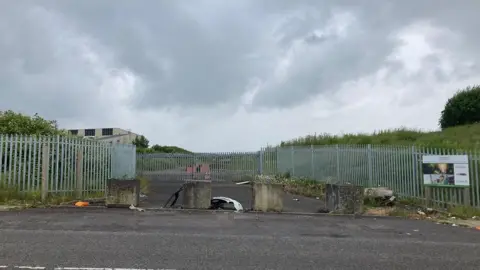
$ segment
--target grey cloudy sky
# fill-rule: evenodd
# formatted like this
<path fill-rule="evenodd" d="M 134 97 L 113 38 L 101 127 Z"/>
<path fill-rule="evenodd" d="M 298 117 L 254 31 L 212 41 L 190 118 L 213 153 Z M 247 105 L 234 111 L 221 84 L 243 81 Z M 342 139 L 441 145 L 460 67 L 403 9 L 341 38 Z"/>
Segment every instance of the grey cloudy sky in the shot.
<path fill-rule="evenodd" d="M 152 143 L 181 146 L 195 151 L 230 151 L 255 150 L 267 144 L 276 144 L 283 140 L 314 133 L 334 133 L 365 132 L 402 126 L 426 129 L 436 129 L 439 114 L 446 100 L 459 88 L 480 83 L 479 62 L 480 37 L 477 33 L 480 26 L 476 12 L 480 9 L 480 0 L 422 0 L 412 1 L 380 0 L 342 0 L 316 1 L 264 0 L 128 1 L 20 0 L 1 2 L 0 15 L 0 109 L 11 109 L 29 114 L 38 113 L 50 119 L 57 119 L 63 128 L 114 127 L 127 128 L 147 136 Z"/>

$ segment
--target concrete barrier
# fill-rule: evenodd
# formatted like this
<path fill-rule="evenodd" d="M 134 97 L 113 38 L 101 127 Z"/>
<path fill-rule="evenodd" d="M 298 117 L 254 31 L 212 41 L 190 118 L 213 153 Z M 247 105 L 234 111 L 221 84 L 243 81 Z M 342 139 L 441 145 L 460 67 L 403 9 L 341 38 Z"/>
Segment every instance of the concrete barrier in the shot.
<path fill-rule="evenodd" d="M 137 179 L 130 180 L 116 179 L 108 179 L 107 182 L 106 199 L 105 203 L 107 207 L 128 207 L 132 205 L 136 207 L 139 205 L 140 191 L 140 181 Z"/>
<path fill-rule="evenodd" d="M 212 185 L 210 180 L 186 180 L 185 185 L 183 191 L 183 207 L 187 209 L 209 209 L 211 204 L 212 194 Z"/>
<path fill-rule="evenodd" d="M 279 184 L 275 184 L 253 183 L 253 210 L 266 212 L 270 211 L 281 212 L 283 209 L 283 198 L 284 192 L 283 185 Z"/>
<path fill-rule="evenodd" d="M 327 209 L 331 212 L 341 214 L 361 214 L 363 210 L 364 199 L 364 189 L 362 186 L 350 185 L 346 185 L 326 184 L 326 203 Z"/>

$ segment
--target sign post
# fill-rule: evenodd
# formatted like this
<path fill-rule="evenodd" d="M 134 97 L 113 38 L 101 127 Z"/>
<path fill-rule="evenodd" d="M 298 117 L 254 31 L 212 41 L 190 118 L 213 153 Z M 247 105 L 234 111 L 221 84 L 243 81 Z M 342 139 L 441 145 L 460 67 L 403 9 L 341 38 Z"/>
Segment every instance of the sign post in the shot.
<path fill-rule="evenodd" d="M 428 206 L 431 196 L 431 187 L 464 188 L 464 203 L 469 203 L 469 188 L 470 184 L 469 173 L 469 166 L 468 155 L 424 155 L 422 160 L 423 182 L 425 189 L 425 194 Z"/>

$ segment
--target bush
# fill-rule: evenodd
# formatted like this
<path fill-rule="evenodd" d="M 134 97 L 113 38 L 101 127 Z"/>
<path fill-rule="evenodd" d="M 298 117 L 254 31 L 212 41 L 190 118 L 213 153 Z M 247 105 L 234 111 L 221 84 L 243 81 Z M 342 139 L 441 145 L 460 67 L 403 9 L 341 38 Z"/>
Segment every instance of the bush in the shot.
<path fill-rule="evenodd" d="M 58 129 L 56 121 L 52 120 L 52 121 L 44 119 L 37 114 L 36 113 L 33 117 L 19 113 L 16 113 L 10 110 L 6 111 L 0 111 L 0 134 L 5 134 L 10 135 L 14 134 L 29 135 L 62 135 L 67 134 L 62 130 Z"/>
<path fill-rule="evenodd" d="M 463 125 L 476 123 L 480 122 L 480 86 L 477 85 L 472 87 L 468 87 L 459 91 L 452 97 L 448 100 L 442 112 L 440 117 L 439 124 L 442 129 Z"/>

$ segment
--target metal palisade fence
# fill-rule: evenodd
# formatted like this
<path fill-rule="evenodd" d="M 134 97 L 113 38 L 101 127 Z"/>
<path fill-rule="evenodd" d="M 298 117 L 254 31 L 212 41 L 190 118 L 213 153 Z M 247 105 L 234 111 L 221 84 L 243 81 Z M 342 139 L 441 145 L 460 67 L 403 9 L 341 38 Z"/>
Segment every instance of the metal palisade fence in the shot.
<path fill-rule="evenodd" d="M 389 187 L 400 197 L 407 199 L 414 199 L 422 201 L 428 200 L 438 206 L 448 206 L 465 205 L 480 208 L 480 188 L 479 171 L 480 155 L 473 151 L 461 151 L 408 146 L 358 145 L 333 145 L 329 146 L 309 146 L 305 147 L 293 146 L 263 149 L 264 155 L 268 157 L 263 162 L 276 163 L 276 173 L 288 173 L 295 177 L 305 177 L 331 183 L 348 183 L 361 185 L 365 187 Z M 470 187 L 466 188 L 450 187 L 425 187 L 423 183 L 422 160 L 423 155 L 468 155 L 469 162 Z"/>
<path fill-rule="evenodd" d="M 211 179 L 213 181 L 234 181 L 234 182 L 251 180 L 255 174 L 259 173 L 259 160 L 260 152 L 227 152 L 223 153 L 194 153 L 190 154 L 172 153 L 157 153 L 139 154 L 137 157 L 137 173 L 146 176 L 163 176 L 170 179 L 175 176 L 180 180 L 185 178 L 198 177 Z"/>
<path fill-rule="evenodd" d="M 113 145 L 108 143 L 87 139 L 74 137 L 52 136 L 0 135 L 0 183 L 1 187 L 14 187 L 20 191 L 31 192 L 41 192 L 43 197 L 50 193 L 74 193 L 78 196 L 91 192 L 105 192 L 106 180 L 112 177 L 119 177 L 131 178 L 135 177 L 135 145 Z"/>

